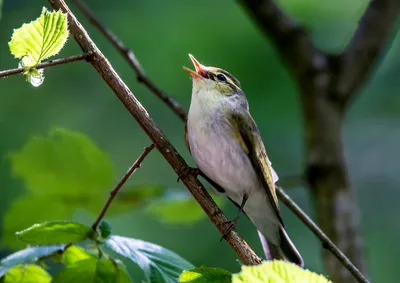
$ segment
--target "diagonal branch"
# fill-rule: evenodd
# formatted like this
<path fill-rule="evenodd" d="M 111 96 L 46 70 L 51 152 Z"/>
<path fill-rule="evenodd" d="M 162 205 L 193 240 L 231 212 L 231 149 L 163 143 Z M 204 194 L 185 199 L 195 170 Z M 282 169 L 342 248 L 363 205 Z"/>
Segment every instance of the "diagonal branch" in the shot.
<path fill-rule="evenodd" d="M 343 253 L 339 248 L 334 245 L 334 244 L 328 237 L 307 215 L 292 199 L 287 195 L 281 187 L 277 187 L 277 194 L 281 201 L 307 226 L 320 240 L 323 244 L 334 256 L 338 258 L 349 271 L 357 278 L 359 282 L 368 282 L 358 269 L 355 266 Z M 296 182 L 302 183 L 302 177 L 296 177 L 292 180 Z M 86 15 L 93 15 L 92 11 L 86 6 L 87 11 Z M 72 0 L 76 1 L 80 2 L 80 0 Z M 168 106 L 171 107 L 171 105 L 167 103 Z M 104 27 L 103 25 L 103 29 L 108 30 Z M 281 180 L 280 179 L 281 183 L 285 180 Z M 290 181 L 291 178 L 287 179 Z M 100 27 L 96 25 L 96 27 Z"/>
<path fill-rule="evenodd" d="M 98 19 L 85 3 L 81 0 L 71 0 L 82 12 L 97 29 L 104 35 L 121 54 L 129 64 L 136 74 L 138 82 L 143 84 L 151 91 L 169 106 L 169 108 L 177 114 L 180 118 L 184 120 L 186 118 L 186 114 L 183 108 L 170 96 L 165 93 L 159 88 L 148 78 L 135 55 L 131 49 L 127 48 L 123 42 L 109 29 Z"/>
<path fill-rule="evenodd" d="M 90 61 L 93 66 L 135 119 L 155 145 L 155 146 L 178 175 L 180 175 L 187 170 L 188 166 L 167 138 L 153 121 L 145 109 L 140 103 L 114 70 L 109 62 L 96 46 L 82 26 L 71 12 L 63 0 L 49 0 L 49 2 L 55 10 L 61 10 L 68 14 L 69 29 L 71 33 L 84 52 L 93 51 L 94 53 Z M 212 199 L 201 183 L 197 179 L 193 174 L 183 174 L 181 179 L 211 220 L 223 235 L 226 227 L 222 224 L 229 220 L 226 217 Z M 237 254 L 243 263 L 247 265 L 253 265 L 261 262 L 260 259 L 243 240 L 236 231 L 231 231 L 226 237 L 227 242 Z"/>
<path fill-rule="evenodd" d="M 101 220 L 102 220 L 106 213 L 113 200 L 118 193 L 119 191 L 126 182 L 130 177 L 137 169 L 141 167 L 141 164 L 146 157 L 154 148 L 154 144 L 151 144 L 151 145 L 145 148 L 143 152 L 139 157 L 128 170 L 113 190 L 112 190 L 108 199 L 97 218 L 94 222 L 92 226 L 93 230 L 96 230 Z"/>
<path fill-rule="evenodd" d="M 371 70 L 374 66 L 379 56 L 383 51 L 384 46 L 389 39 L 389 35 L 398 16 L 400 9 L 400 0 L 371 0 L 368 7 L 359 24 L 358 28 L 352 38 L 341 57 L 337 81 L 336 93 L 339 99 L 345 102 L 349 100 L 355 93 L 355 92 L 366 79 Z"/>
<path fill-rule="evenodd" d="M 304 74 L 318 62 L 314 62 L 316 57 L 314 55 L 317 50 L 316 49 L 310 39 L 305 29 L 290 18 L 277 6 L 273 0 L 239 0 L 242 6 L 244 6 L 249 13 L 250 17 L 254 19 L 265 34 L 271 39 L 271 43 L 275 45 L 275 48 L 285 63 L 289 66 L 291 71 L 297 76 Z"/>
<path fill-rule="evenodd" d="M 329 238 L 310 218 L 291 198 L 287 195 L 281 187 L 277 186 L 276 188 L 278 197 L 288 208 L 292 210 L 301 221 L 319 238 L 322 243 L 324 248 L 328 249 L 353 275 L 358 281 L 358 282 L 367 283 L 369 282 L 364 276 L 356 267 L 346 256 Z"/>
<path fill-rule="evenodd" d="M 52 60 L 38 64 L 35 69 L 41 69 L 57 65 L 64 64 L 77 61 L 86 59 L 91 56 L 94 53 L 90 51 L 89 52 L 82 54 L 71 56 L 64 58 Z M 24 67 L 20 67 L 22 68 L 17 68 L 13 69 L 0 71 L 0 77 L 5 77 L 16 74 L 23 73 L 25 69 Z"/>

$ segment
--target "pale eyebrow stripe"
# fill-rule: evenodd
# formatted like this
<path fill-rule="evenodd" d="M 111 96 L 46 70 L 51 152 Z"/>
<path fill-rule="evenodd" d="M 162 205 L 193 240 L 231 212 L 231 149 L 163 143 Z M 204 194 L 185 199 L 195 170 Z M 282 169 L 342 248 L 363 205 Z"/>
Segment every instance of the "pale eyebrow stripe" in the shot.
<path fill-rule="evenodd" d="M 229 73 L 227 71 L 220 69 L 222 70 L 218 70 L 218 73 L 220 73 L 226 76 L 226 77 L 229 81 L 229 83 L 237 88 L 241 89 L 240 88 L 240 82 Z"/>

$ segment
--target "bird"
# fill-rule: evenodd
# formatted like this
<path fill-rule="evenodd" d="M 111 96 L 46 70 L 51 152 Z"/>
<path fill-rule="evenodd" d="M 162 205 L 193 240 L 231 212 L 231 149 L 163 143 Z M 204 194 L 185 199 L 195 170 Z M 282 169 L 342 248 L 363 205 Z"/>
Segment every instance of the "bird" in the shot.
<path fill-rule="evenodd" d="M 300 254 L 286 232 L 281 215 L 275 187 L 278 176 L 272 167 L 258 128 L 249 111 L 249 105 L 240 83 L 234 76 L 221 68 L 204 66 L 190 54 L 189 55 L 196 71 L 183 67 L 188 72 L 192 79 L 192 92 L 189 110 L 185 124 L 185 142 L 197 166 L 198 172 L 215 187 L 217 191 L 226 195 L 239 209 L 238 214 L 229 229 L 233 228 L 242 212 L 247 216 L 257 229 L 267 260 L 284 260 L 303 267 L 304 263 Z"/>

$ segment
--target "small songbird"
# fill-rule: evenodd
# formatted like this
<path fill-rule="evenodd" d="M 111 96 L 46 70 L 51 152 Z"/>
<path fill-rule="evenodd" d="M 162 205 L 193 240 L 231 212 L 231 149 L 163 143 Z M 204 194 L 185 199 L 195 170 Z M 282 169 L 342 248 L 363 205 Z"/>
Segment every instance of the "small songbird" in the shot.
<path fill-rule="evenodd" d="M 202 66 L 193 56 L 189 55 L 195 67 L 196 71 L 183 67 L 192 78 L 193 84 L 191 103 L 185 127 L 185 137 L 186 143 L 202 175 L 219 191 L 224 194 L 240 208 L 238 216 L 242 210 L 257 228 L 260 236 L 267 259 L 283 259 L 303 267 L 302 258 L 285 231 L 275 190 L 275 183 L 279 178 L 273 169 L 269 160 L 259 131 L 250 113 L 247 100 L 238 80 L 227 72 L 219 68 Z"/>

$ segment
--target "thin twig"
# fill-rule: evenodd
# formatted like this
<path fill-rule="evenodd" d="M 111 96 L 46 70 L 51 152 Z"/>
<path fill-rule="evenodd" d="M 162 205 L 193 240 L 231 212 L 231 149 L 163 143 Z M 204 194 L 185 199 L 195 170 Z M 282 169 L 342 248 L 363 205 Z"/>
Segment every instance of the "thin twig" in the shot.
<path fill-rule="evenodd" d="M 181 179 L 213 223 L 217 227 L 222 235 L 225 231 L 225 224 L 228 220 L 221 210 L 216 204 L 203 186 L 193 174 L 181 174 L 187 171 L 188 165 L 153 121 L 147 111 L 140 103 L 115 71 L 109 62 L 91 39 L 84 28 L 77 20 L 63 0 L 49 0 L 49 2 L 55 10 L 61 10 L 68 15 L 69 28 L 71 33 L 84 52 L 93 51 L 94 53 L 90 61 L 93 66 L 136 120 L 154 144 L 159 151 Z M 228 243 L 236 253 L 242 262 L 247 265 L 259 264 L 261 260 L 244 241 L 234 229 L 225 237 Z"/>
<path fill-rule="evenodd" d="M 41 63 L 36 66 L 36 69 L 40 69 L 49 67 L 68 63 L 82 60 L 86 59 L 94 53 L 90 50 L 89 52 L 82 54 L 67 57 L 48 61 Z M 17 68 L 13 69 L 0 71 L 0 77 L 6 77 L 24 72 L 25 68 L 21 67 L 22 68 Z"/>
<path fill-rule="evenodd" d="M 95 221 L 92 226 L 92 227 L 95 231 L 96 229 L 106 213 L 110 205 L 117 194 L 122 187 L 130 177 L 136 170 L 137 169 L 141 167 L 141 164 L 146 157 L 154 148 L 154 144 L 151 144 L 151 145 L 145 148 L 143 152 L 139 157 L 133 164 L 121 179 L 114 189 L 110 192 L 110 195 L 106 203 Z"/>
<path fill-rule="evenodd" d="M 338 71 L 339 75 L 336 90 L 338 98 L 347 102 L 367 77 L 382 51 L 384 46 L 389 39 L 389 35 L 392 30 L 400 11 L 400 0 L 372 0 L 360 21 L 357 29 L 341 57 L 340 64 Z"/>
<path fill-rule="evenodd" d="M 183 108 L 177 103 L 175 99 L 168 95 L 159 88 L 148 78 L 135 55 L 131 49 L 125 46 L 125 44 L 109 29 L 101 22 L 99 18 L 95 16 L 88 6 L 81 0 L 71 0 L 81 11 L 98 30 L 104 35 L 121 54 L 126 60 L 134 71 L 136 73 L 138 82 L 143 84 L 152 92 L 168 105 L 170 109 L 176 113 L 180 118 L 184 120 L 186 118 L 186 114 Z"/>
<path fill-rule="evenodd" d="M 354 276 L 359 282 L 365 283 L 369 282 L 363 275 L 346 256 L 312 220 L 288 195 L 284 192 L 283 188 L 277 186 L 276 188 L 277 194 L 279 198 L 289 209 L 293 211 L 300 220 L 318 237 L 323 244 L 323 248 L 327 249 L 339 259 L 342 263 Z"/>

